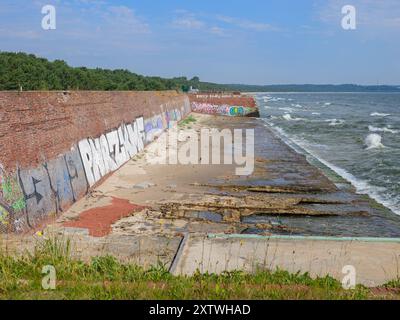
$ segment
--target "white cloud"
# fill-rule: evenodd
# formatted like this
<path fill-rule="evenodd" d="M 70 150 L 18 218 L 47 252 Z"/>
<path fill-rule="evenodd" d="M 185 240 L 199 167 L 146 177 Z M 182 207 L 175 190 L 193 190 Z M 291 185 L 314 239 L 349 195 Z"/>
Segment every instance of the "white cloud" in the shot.
<path fill-rule="evenodd" d="M 277 31 L 278 29 L 269 24 L 257 22 L 249 20 L 225 16 L 220 15 L 216 16 L 211 14 L 195 14 L 186 10 L 175 10 L 176 18 L 172 21 L 172 25 L 176 28 L 184 30 L 195 30 L 222 37 L 230 36 L 234 30 L 236 28 L 247 31 L 254 31 L 258 32 L 271 31 Z M 200 15 L 201 18 L 197 17 Z"/>
<path fill-rule="evenodd" d="M 119 32 L 128 33 L 150 33 L 150 29 L 148 24 L 144 22 L 141 18 L 137 17 L 133 9 L 129 8 L 125 6 L 109 6 L 105 12 L 103 17 L 107 23 L 105 27 L 118 28 Z"/>
<path fill-rule="evenodd" d="M 191 29 L 197 29 L 197 30 L 201 29 L 205 27 L 205 23 L 202 21 L 196 18 L 194 14 L 189 13 L 186 11 L 179 11 L 181 12 L 181 16 L 173 20 L 173 25 L 178 28 L 190 30 Z"/>
<path fill-rule="evenodd" d="M 209 29 L 210 33 L 220 36 L 228 36 L 228 34 L 225 29 L 218 27 L 214 26 Z"/>
<path fill-rule="evenodd" d="M 250 20 L 237 18 L 226 16 L 219 15 L 217 18 L 218 20 L 227 24 L 230 24 L 239 28 L 249 30 L 260 32 L 267 31 L 278 31 L 279 29 L 271 25 L 266 23 L 256 22 Z"/>
<path fill-rule="evenodd" d="M 38 32 L 31 30 L 14 30 L 4 29 L 0 29 L 0 35 L 1 33 L 4 37 L 11 38 L 16 38 L 28 40 L 35 40 L 40 38 L 40 34 Z"/>
<path fill-rule="evenodd" d="M 224 37 L 229 36 L 229 32 L 225 29 L 218 26 L 214 24 L 214 21 L 210 21 L 209 15 L 202 16 L 202 19 L 198 18 L 197 15 L 186 10 L 175 10 L 175 13 L 178 15 L 172 22 L 173 27 L 183 30 L 190 31 L 194 31 L 201 32 L 205 34 L 209 34 L 220 37 Z"/>

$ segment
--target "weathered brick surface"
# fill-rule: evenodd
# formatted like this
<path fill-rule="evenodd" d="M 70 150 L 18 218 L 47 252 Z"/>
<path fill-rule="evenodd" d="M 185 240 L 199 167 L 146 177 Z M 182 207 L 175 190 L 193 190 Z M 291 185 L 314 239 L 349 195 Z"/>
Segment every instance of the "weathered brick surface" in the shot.
<path fill-rule="evenodd" d="M 0 231 L 19 232 L 40 226 L 44 221 L 64 211 L 86 193 L 88 189 L 139 152 L 161 132 L 170 127 L 171 121 L 178 121 L 191 111 L 188 97 L 174 91 L 162 92 L 86 92 L 0 92 Z"/>
<path fill-rule="evenodd" d="M 83 92 L 0 92 L 0 163 L 6 171 L 14 171 L 17 164 L 22 168 L 34 168 L 45 160 L 54 158 L 70 150 L 72 146 L 85 137 L 97 137 L 106 132 L 116 128 L 123 123 L 128 123 L 141 116 L 148 118 L 161 113 L 160 105 L 168 109 L 168 104 L 183 103 L 185 96 L 174 91 L 162 92 Z"/>

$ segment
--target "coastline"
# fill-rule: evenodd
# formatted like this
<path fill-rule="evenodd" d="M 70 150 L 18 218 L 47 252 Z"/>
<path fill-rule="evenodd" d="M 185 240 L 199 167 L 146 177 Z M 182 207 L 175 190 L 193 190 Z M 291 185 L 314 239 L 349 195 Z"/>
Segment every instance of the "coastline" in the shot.
<path fill-rule="evenodd" d="M 397 164 L 398 152 L 397 125 L 398 117 L 396 111 L 396 95 L 382 95 L 377 93 L 366 96 L 356 94 L 347 96 L 342 93 L 323 94 L 310 92 L 290 94 L 286 95 L 267 93 L 253 95 L 260 105 L 261 115 L 266 123 L 272 130 L 297 151 L 306 155 L 312 163 L 316 165 L 329 175 L 339 176 L 349 182 L 355 188 L 357 193 L 367 195 L 380 205 L 384 206 L 398 216 L 400 212 L 398 193 Z M 377 139 L 377 144 L 369 144 L 371 140 Z M 381 111 L 378 107 L 382 101 Z"/>
<path fill-rule="evenodd" d="M 208 265 L 203 272 L 223 272 L 217 265 L 221 255 L 225 255 L 227 246 L 244 246 L 244 251 L 235 249 L 229 259 L 240 261 L 244 259 L 248 265 L 234 263 L 227 269 L 251 271 L 253 263 L 261 263 L 256 259 L 247 257 L 254 248 L 273 247 L 282 254 L 279 262 L 270 266 L 296 272 L 300 270 L 318 276 L 326 273 L 339 277 L 337 257 L 350 257 L 366 250 L 372 242 L 376 251 L 366 256 L 364 260 L 353 261 L 354 264 L 368 264 L 379 256 L 379 263 L 391 271 L 384 275 L 378 274 L 370 282 L 371 269 L 365 270 L 365 285 L 377 285 L 396 278 L 393 254 L 399 250 L 398 241 L 390 242 L 389 238 L 399 238 L 400 226 L 395 226 L 382 207 L 373 205 L 370 199 L 356 194 L 352 188 L 340 188 L 317 167 L 309 163 L 305 156 L 295 151 L 263 123 L 262 119 L 239 117 L 227 117 L 192 113 L 188 116 L 196 120 L 179 125 L 197 131 L 205 127 L 255 129 L 255 167 L 252 175 L 245 177 L 235 176 L 235 165 L 178 165 L 149 164 L 146 156 L 153 157 L 152 150 L 161 142 L 160 138 L 150 144 L 144 151 L 129 161 L 42 231 L 44 238 L 60 237 L 72 239 L 74 257 L 86 260 L 96 256 L 113 255 L 119 259 L 146 267 L 150 267 L 160 261 L 169 267 L 173 274 L 190 274 L 201 265 L 198 246 L 203 243 Z M 41 237 L 12 235 L 3 241 L 8 250 L 20 252 L 32 249 Z M 100 220 L 96 217 L 107 215 L 127 206 L 127 213 L 113 218 Z M 327 266 L 319 272 L 307 265 L 318 259 L 324 260 Z M 308 254 L 302 259 L 300 253 L 307 249 Z M 363 238 L 371 238 L 366 244 Z M 361 245 L 349 245 L 355 242 Z M 382 258 L 386 251 L 387 258 Z"/>
<path fill-rule="evenodd" d="M 380 206 L 392 214 L 398 216 L 399 214 L 395 212 L 389 203 L 379 197 L 379 195 L 375 195 L 368 191 L 363 191 L 371 186 L 361 188 L 360 185 L 366 182 L 360 181 L 344 169 L 336 166 L 312 153 L 311 151 L 299 145 L 284 133 L 281 133 L 270 125 L 266 123 L 269 129 L 273 131 L 278 136 L 290 147 L 295 151 L 306 156 L 308 162 L 322 170 L 327 177 L 340 188 L 352 190 L 351 191 L 368 197 L 372 205 L 376 206 Z"/>
<path fill-rule="evenodd" d="M 229 128 L 256 129 L 255 150 L 256 148 L 254 173 L 245 177 L 235 176 L 235 164 L 207 165 L 154 165 L 146 161 L 145 156 L 159 143 L 159 139 L 152 143 L 140 154 L 132 159 L 98 186 L 94 188 L 90 194 L 76 203 L 65 213 L 55 219 L 59 221 L 74 220 L 79 214 L 92 208 L 102 207 L 114 198 L 121 199 L 139 207 L 153 207 L 157 209 L 170 206 L 179 211 L 197 211 L 179 203 L 175 199 L 191 199 L 193 208 L 198 207 L 200 211 L 207 211 L 220 216 L 217 220 L 242 224 L 241 228 L 236 227 L 235 231 L 239 233 L 260 234 L 282 234 L 323 236 L 368 237 L 400 237 L 400 232 L 386 232 L 381 229 L 374 231 L 368 227 L 370 217 L 380 218 L 383 226 L 388 213 L 395 214 L 389 209 L 377 203 L 368 196 L 356 194 L 355 189 L 351 184 L 314 156 L 295 147 L 261 119 L 242 117 L 216 116 L 191 112 L 190 116 L 197 120 L 185 124 L 183 128 L 189 128 L 198 132 L 205 127 L 221 129 Z M 336 222 L 324 233 L 315 226 L 309 230 L 298 230 L 298 226 L 294 227 L 281 221 L 288 220 L 298 221 L 314 216 L 314 221 L 326 219 L 325 224 L 330 224 L 329 219 Z M 234 213 L 225 214 L 223 205 L 218 209 L 209 204 L 214 200 L 222 197 L 237 199 L 235 205 L 239 207 Z M 343 222 L 364 219 L 364 229 L 354 231 L 350 224 L 340 231 L 335 232 L 335 226 Z M 254 203 L 253 208 L 244 206 L 240 209 L 240 199 L 251 199 Z M 210 195 L 209 201 L 202 201 L 202 195 Z M 265 224 L 261 230 L 253 227 L 258 224 Z M 163 174 L 164 171 L 175 172 L 173 176 Z M 171 195 L 171 201 L 165 200 Z"/>

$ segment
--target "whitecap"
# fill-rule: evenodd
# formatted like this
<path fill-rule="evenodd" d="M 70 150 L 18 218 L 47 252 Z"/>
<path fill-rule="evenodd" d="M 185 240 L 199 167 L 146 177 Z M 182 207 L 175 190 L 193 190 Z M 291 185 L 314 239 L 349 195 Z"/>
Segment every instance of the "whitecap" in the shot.
<path fill-rule="evenodd" d="M 287 107 L 282 107 L 278 109 L 280 110 L 289 112 L 293 112 L 295 110 L 293 108 Z"/>
<path fill-rule="evenodd" d="M 289 136 L 281 127 L 274 126 L 273 129 L 283 140 L 286 144 L 292 148 L 297 152 L 302 153 L 306 152 L 306 154 L 310 155 L 319 161 L 324 165 L 334 171 L 343 178 L 351 183 L 356 189 L 358 194 L 367 194 L 381 204 L 392 210 L 397 214 L 400 215 L 400 207 L 396 199 L 390 199 L 386 196 L 387 192 L 387 189 L 382 187 L 378 187 L 371 184 L 368 181 L 357 178 L 349 172 L 344 169 L 333 164 L 325 160 L 317 154 L 310 150 L 309 146 L 302 141 L 299 141 Z"/>
<path fill-rule="evenodd" d="M 285 98 L 275 97 L 271 98 L 270 97 L 270 101 L 274 102 L 281 101 L 287 100 Z"/>
<path fill-rule="evenodd" d="M 288 113 L 286 113 L 282 116 L 285 120 L 290 121 L 307 121 L 307 119 L 301 118 L 292 118 L 290 114 Z"/>
<path fill-rule="evenodd" d="M 375 134 L 375 133 L 373 134 L 369 134 L 366 138 L 365 140 L 366 150 L 369 150 L 379 148 L 383 148 L 384 146 L 382 143 L 382 138 L 379 134 Z"/>
<path fill-rule="evenodd" d="M 340 119 L 339 120 L 337 119 L 328 119 L 323 121 L 328 122 L 329 122 L 329 125 L 332 126 L 342 125 L 345 121 Z"/>
<path fill-rule="evenodd" d="M 375 113 L 371 113 L 370 116 L 381 117 L 386 117 L 391 115 L 386 113 L 385 113 L 373 112 Z"/>
<path fill-rule="evenodd" d="M 300 104 L 291 104 L 292 107 L 298 108 L 302 108 L 304 107 Z"/>
<path fill-rule="evenodd" d="M 374 132 L 386 132 L 395 134 L 399 132 L 398 130 L 391 129 L 387 127 L 380 128 L 372 126 L 369 126 L 369 131 Z"/>

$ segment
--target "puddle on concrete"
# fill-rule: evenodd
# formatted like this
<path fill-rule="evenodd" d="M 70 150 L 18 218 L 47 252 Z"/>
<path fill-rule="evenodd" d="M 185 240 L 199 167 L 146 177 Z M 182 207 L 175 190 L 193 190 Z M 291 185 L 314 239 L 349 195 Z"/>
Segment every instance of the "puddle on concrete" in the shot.
<path fill-rule="evenodd" d="M 185 213 L 185 217 L 190 218 L 192 218 L 204 220 L 212 222 L 222 222 L 223 220 L 222 215 L 214 212 L 206 211 L 190 211 L 192 212 L 187 212 Z"/>

